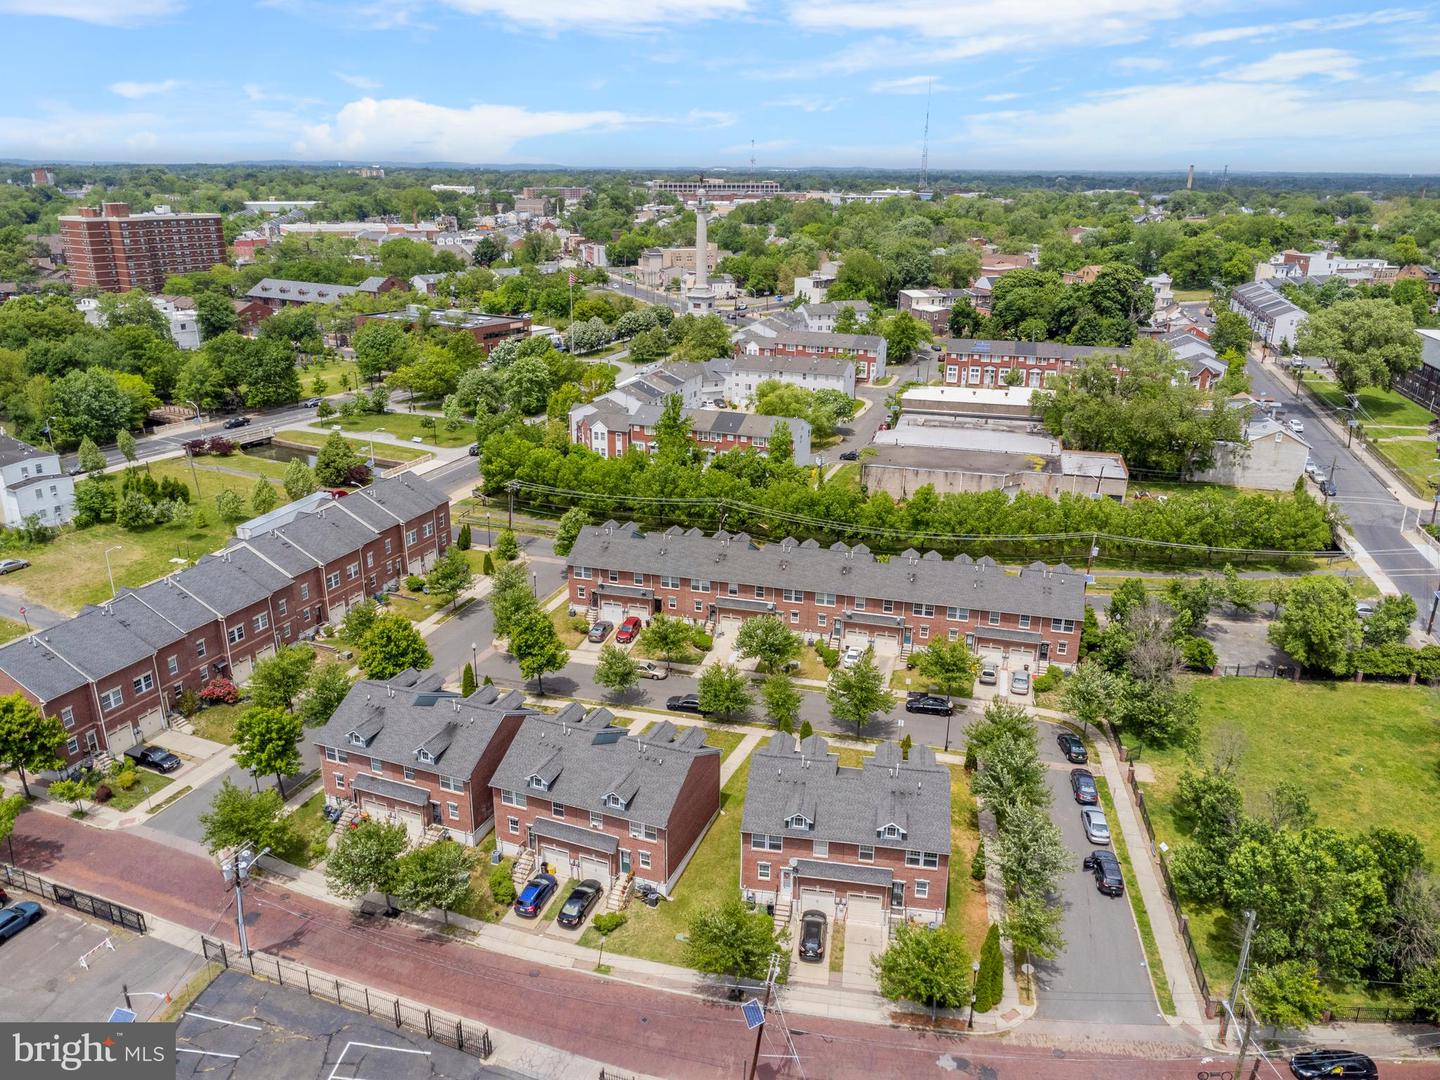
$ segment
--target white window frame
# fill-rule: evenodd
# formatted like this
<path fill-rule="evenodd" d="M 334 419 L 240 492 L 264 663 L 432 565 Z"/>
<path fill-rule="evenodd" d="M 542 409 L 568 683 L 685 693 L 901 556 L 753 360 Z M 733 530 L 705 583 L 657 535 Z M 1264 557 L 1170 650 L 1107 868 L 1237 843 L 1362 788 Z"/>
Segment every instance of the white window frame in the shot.
<path fill-rule="evenodd" d="M 859 845 L 857 852 L 857 860 L 863 863 L 873 863 L 875 859 L 874 845 Z"/>
<path fill-rule="evenodd" d="M 769 881 L 771 877 L 771 864 L 767 861 L 761 861 L 756 864 L 757 879 L 763 881 Z"/>
<path fill-rule="evenodd" d="M 451 820 L 459 820 L 460 816 L 458 802 L 448 801 L 446 802 L 448 817 Z"/>
<path fill-rule="evenodd" d="M 815 858 L 828 858 L 829 850 L 829 841 L 819 839 L 812 841 L 812 853 Z"/>
<path fill-rule="evenodd" d="M 346 786 L 346 779 L 344 773 L 337 772 L 333 774 L 335 786 L 337 790 L 345 790 Z"/>
<path fill-rule="evenodd" d="M 124 702 L 123 691 L 120 687 L 115 687 L 103 692 L 101 696 L 102 711 L 111 711 L 122 706 Z"/>

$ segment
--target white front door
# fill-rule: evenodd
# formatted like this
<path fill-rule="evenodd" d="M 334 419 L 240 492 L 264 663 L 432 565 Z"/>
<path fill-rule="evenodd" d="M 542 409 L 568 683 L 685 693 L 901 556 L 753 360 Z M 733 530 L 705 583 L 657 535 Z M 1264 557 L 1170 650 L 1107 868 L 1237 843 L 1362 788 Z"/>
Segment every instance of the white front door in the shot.
<path fill-rule="evenodd" d="M 777 895 L 781 898 L 787 899 L 792 896 L 792 888 L 793 870 L 788 867 L 782 867 L 780 877 L 780 884 Z"/>

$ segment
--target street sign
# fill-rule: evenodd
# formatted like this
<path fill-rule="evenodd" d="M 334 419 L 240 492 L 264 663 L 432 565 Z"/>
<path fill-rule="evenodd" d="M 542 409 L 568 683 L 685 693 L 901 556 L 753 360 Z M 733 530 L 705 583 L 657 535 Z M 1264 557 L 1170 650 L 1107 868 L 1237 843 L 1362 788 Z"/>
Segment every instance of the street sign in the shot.
<path fill-rule="evenodd" d="M 753 997 L 742 1004 L 742 1010 L 748 1030 L 752 1030 L 763 1025 L 765 1021 L 763 1005 Z"/>
<path fill-rule="evenodd" d="M 107 1022 L 114 1023 L 132 1023 L 136 1021 L 136 1013 L 129 1009 L 121 1007 L 115 1007 L 109 1017 Z"/>

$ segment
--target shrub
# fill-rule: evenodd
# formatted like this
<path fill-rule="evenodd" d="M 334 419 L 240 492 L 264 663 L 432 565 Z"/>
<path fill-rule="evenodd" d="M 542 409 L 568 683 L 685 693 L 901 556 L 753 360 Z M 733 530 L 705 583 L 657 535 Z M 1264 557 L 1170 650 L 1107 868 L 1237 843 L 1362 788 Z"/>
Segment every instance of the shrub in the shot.
<path fill-rule="evenodd" d="M 103 803 L 109 801 L 112 797 L 112 789 L 106 784 L 101 784 L 96 787 L 91 797 L 94 802 L 99 803 Z"/>
<path fill-rule="evenodd" d="M 128 791 L 138 783 L 138 773 L 133 767 L 124 767 L 113 777 L 113 785 L 123 791 Z"/>
<path fill-rule="evenodd" d="M 492 576 L 495 572 L 495 565 L 493 557 L 488 550 L 484 555 L 482 563 L 482 572 L 487 576 Z"/>
<path fill-rule="evenodd" d="M 193 688 L 187 687 L 179 696 L 176 703 L 177 710 L 187 719 L 195 715 L 201 707 L 201 700 L 197 691 Z"/>
<path fill-rule="evenodd" d="M 472 544 L 471 526 L 467 523 L 462 525 L 459 531 L 456 543 L 457 548 L 462 551 L 469 550 Z"/>
<path fill-rule="evenodd" d="M 1034 680 L 1034 690 L 1038 693 L 1050 692 L 1058 688 L 1064 677 L 1064 672 L 1058 665 L 1050 664 L 1044 673 Z"/>
<path fill-rule="evenodd" d="M 235 684 L 229 679 L 222 677 L 216 677 L 205 683 L 199 694 L 200 699 L 208 704 L 235 704 L 239 699 L 239 691 Z"/>
<path fill-rule="evenodd" d="M 1180 642 L 1180 655 L 1182 663 L 1191 670 L 1206 672 L 1212 671 L 1218 664 L 1218 657 L 1213 646 L 1207 639 L 1192 635 L 1187 635 Z"/>
<path fill-rule="evenodd" d="M 207 452 L 212 455 L 224 457 L 235 452 L 235 447 L 232 441 L 222 436 L 212 436 L 207 443 Z"/>
<path fill-rule="evenodd" d="M 987 867 L 983 839 L 977 844 L 977 849 L 972 859 L 970 869 L 970 875 L 973 881 L 982 881 L 986 878 Z"/>
<path fill-rule="evenodd" d="M 708 652 L 712 650 L 713 646 L 713 639 L 712 635 L 702 629 L 697 627 L 692 631 L 691 638 L 692 645 L 700 652 Z"/>
<path fill-rule="evenodd" d="M 585 617 L 577 615 L 569 618 L 569 625 L 571 630 L 583 634 L 589 631 L 589 622 Z"/>
<path fill-rule="evenodd" d="M 819 639 L 813 643 L 814 650 L 821 659 L 826 668 L 833 669 L 839 664 L 840 655 L 838 650 L 827 645 Z"/>
<path fill-rule="evenodd" d="M 424 591 L 424 579 L 418 575 L 410 574 L 405 578 L 405 586 L 407 590 L 413 593 L 420 593 Z"/>
<path fill-rule="evenodd" d="M 489 885 L 491 894 L 496 903 L 504 906 L 508 906 L 513 903 L 516 897 L 516 891 L 510 872 L 512 867 L 503 861 L 491 869 L 489 876 Z"/>
<path fill-rule="evenodd" d="M 999 926 L 993 923 L 989 928 L 980 953 L 980 965 L 975 988 L 975 1011 L 986 1012 L 998 1005 L 1003 996 L 1004 978 L 1004 961 L 1000 941 Z"/>
<path fill-rule="evenodd" d="M 627 917 L 623 912 L 611 912 L 597 915 L 592 922 L 594 929 L 603 936 L 613 933 L 626 923 Z"/>

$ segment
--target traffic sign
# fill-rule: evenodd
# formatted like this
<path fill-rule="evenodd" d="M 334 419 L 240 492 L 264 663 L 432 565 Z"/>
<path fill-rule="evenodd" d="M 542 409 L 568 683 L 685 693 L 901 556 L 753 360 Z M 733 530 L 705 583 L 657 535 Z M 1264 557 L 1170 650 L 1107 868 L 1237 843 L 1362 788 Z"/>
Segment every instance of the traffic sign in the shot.
<path fill-rule="evenodd" d="M 742 1010 L 748 1030 L 752 1030 L 763 1025 L 765 1021 L 764 1008 L 758 1000 L 752 998 L 742 1004 Z"/>

